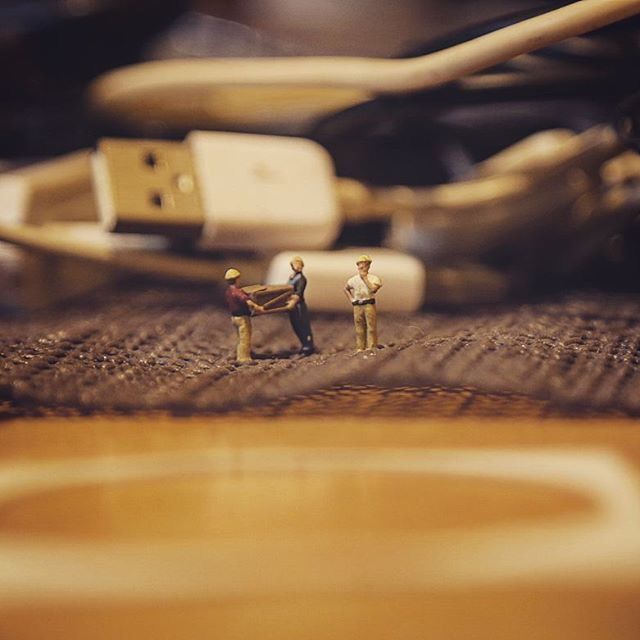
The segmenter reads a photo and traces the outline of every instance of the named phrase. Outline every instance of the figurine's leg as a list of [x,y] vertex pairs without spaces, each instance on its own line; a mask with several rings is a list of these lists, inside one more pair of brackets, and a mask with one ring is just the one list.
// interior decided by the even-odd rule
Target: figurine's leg
[[364,307],[360,305],[357,305],[353,307],[356,341],[356,347],[358,351],[363,351],[366,347],[366,333],[367,331]]
[[231,318],[237,330],[237,360],[240,362],[244,362],[251,361],[251,322],[249,316],[235,316]]
[[308,354],[313,353],[315,349],[309,315],[308,309],[305,302],[301,301],[298,306],[300,308],[298,320],[299,324],[300,332],[298,336],[302,344],[302,349],[303,353]]
[[367,336],[367,349],[374,349],[378,347],[377,328],[377,311],[374,304],[364,306],[366,322]]
[[300,309],[298,303],[289,313],[289,317],[291,326],[293,330],[300,342],[302,347],[304,345],[304,332],[302,324],[302,319]]

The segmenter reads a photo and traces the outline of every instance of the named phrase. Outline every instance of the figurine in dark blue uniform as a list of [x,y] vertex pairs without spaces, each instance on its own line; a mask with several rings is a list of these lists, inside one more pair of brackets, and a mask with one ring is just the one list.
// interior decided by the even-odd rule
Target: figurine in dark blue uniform
[[310,355],[315,352],[315,349],[309,317],[308,309],[304,297],[307,280],[303,273],[304,263],[301,257],[295,255],[291,260],[290,265],[293,272],[288,281],[293,288],[293,293],[289,305],[289,316],[292,327],[301,344],[301,348],[300,353],[305,356]]

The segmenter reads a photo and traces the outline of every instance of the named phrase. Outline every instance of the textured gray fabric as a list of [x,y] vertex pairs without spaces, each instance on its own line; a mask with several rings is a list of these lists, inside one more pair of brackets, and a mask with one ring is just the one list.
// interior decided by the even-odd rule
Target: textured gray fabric
[[267,403],[341,385],[373,385],[377,387],[470,387],[486,392],[513,393],[548,399],[557,405],[616,410],[631,414],[640,414],[640,296],[576,294],[550,301],[460,312],[427,312],[413,315],[385,314],[382,308],[378,321],[382,348],[373,353],[354,354],[354,330],[348,307],[343,316],[313,315],[313,330],[320,353],[305,359],[294,354],[298,346],[285,314],[255,318],[253,346],[258,358],[253,365],[236,365],[232,362],[235,334],[228,315],[205,290],[132,289],[24,320],[0,320],[0,395],[14,405],[72,407],[83,410],[135,410],[166,409],[180,412],[223,411]]

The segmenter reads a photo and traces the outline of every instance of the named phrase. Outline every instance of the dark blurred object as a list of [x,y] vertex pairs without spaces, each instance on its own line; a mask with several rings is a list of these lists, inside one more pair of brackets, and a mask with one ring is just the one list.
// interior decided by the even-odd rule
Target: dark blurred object
[[273,38],[269,34],[235,21],[194,11],[187,11],[182,15],[165,31],[152,40],[145,53],[145,58],[155,60],[195,57],[249,57],[303,55],[304,49],[292,43]]
[[619,133],[626,144],[640,152],[640,93],[636,93],[621,104],[617,116],[617,126]]
[[[340,174],[374,185],[406,185],[423,187],[470,179],[478,163],[534,133],[560,128],[575,133],[615,119],[620,106],[628,104],[629,97],[640,90],[640,18],[636,17],[579,37],[569,39],[434,90],[372,100],[334,114],[299,132],[317,140],[331,152]],[[5,72],[16,88],[5,108],[10,115],[0,127],[0,143],[18,155],[52,153],[93,143],[94,137],[83,112],[80,92],[88,80],[108,68],[148,58],[284,55],[307,52],[294,41],[260,28],[261,18],[286,20],[285,10],[293,0],[283,0],[279,10],[273,2],[223,3],[224,17],[213,17],[197,11],[184,12],[182,1],[160,5],[147,0],[137,4],[120,2],[15,3],[16,7],[48,8],[42,15],[34,10],[29,28],[13,28],[19,37],[0,39],[0,53],[9,51],[7,42],[20,52],[20,69]],[[437,36],[407,52],[407,57],[424,55],[486,34],[570,2],[495,1],[480,4],[463,1],[452,7],[441,1],[423,3],[434,16],[440,11],[465,26],[446,36]],[[483,258],[492,267],[507,270],[517,263],[521,272],[548,266],[542,248],[560,258],[571,243],[580,249],[580,264],[585,253],[573,227],[563,237],[539,238],[525,256],[510,238]],[[604,245],[612,258],[625,269],[627,264],[615,237],[626,238],[626,230],[601,224],[592,235],[589,228],[589,249]],[[352,10],[331,2],[307,3],[296,6],[297,15],[322,15],[322,21],[308,23],[308,29],[322,31],[330,15]],[[180,135],[143,107],[141,113],[157,136]],[[358,240],[367,244],[383,239],[385,226],[373,223],[369,229],[358,228]],[[194,100],[183,100],[188,119],[184,124],[193,128]],[[397,9],[402,13],[415,10],[416,22],[423,15],[410,0]],[[357,0],[354,16],[366,6],[375,6],[374,0]],[[354,22],[336,28],[353,32],[367,26]],[[634,101],[624,123],[633,134]],[[443,26],[424,25],[426,33],[444,33]],[[109,129],[109,134],[141,135],[141,130],[121,131]],[[235,21],[254,11],[250,25]],[[352,229],[346,229],[341,241],[350,241]],[[397,42],[407,34],[401,33],[388,38]],[[633,212],[624,211],[624,221],[633,219]],[[56,48],[64,33],[65,46]],[[51,7],[64,7],[59,16]],[[515,5],[524,9],[510,14]],[[23,25],[17,18],[8,24]]]
[[55,0],[5,0],[0,6],[0,82],[3,89],[3,98],[0,104],[0,157],[53,155],[91,144],[94,138],[84,111],[84,89],[87,82],[96,75],[111,68],[138,61],[149,38],[174,20],[184,7],[184,0]]

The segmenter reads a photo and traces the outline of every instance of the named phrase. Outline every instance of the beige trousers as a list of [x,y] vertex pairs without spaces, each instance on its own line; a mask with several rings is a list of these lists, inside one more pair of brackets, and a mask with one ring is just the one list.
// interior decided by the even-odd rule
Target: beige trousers
[[251,361],[251,321],[249,316],[232,316],[232,322],[237,331],[237,360],[241,362]]
[[356,347],[358,351],[366,349],[373,349],[377,347],[377,317],[376,306],[373,304],[357,305],[353,306],[354,320],[356,336]]

